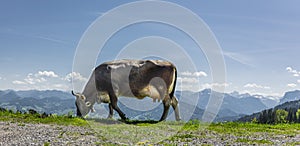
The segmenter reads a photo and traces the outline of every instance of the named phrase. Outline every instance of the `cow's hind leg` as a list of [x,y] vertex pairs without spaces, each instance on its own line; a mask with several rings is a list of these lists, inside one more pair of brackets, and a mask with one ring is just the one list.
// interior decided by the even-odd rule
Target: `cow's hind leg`
[[169,110],[171,99],[170,101],[169,95],[167,98],[166,96],[163,100],[164,110],[160,120],[158,121],[162,121],[166,120]]
[[171,100],[171,104],[175,112],[175,115],[176,121],[180,121],[181,120],[179,112],[179,109],[178,100],[174,95]]
[[107,118],[110,119],[114,118],[113,117],[113,108],[111,103],[109,103],[109,114]]
[[125,115],[120,109],[117,104],[118,100],[117,96],[113,93],[111,93],[113,92],[109,93],[111,103],[110,103],[113,109],[117,111],[122,120],[126,120],[127,119]]

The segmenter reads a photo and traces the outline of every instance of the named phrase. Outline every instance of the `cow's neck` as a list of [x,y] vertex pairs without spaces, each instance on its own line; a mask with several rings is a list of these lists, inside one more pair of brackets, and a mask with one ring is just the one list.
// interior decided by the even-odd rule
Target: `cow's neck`
[[93,72],[86,85],[82,94],[85,95],[86,99],[86,101],[89,101],[93,106],[96,101],[97,96],[97,92],[96,88],[95,79],[94,72]]

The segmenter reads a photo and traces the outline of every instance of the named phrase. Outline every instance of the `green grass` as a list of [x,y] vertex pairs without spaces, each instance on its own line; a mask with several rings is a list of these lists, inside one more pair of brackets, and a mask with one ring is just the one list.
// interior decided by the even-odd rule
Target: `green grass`
[[[209,125],[207,123],[203,123],[198,121],[190,121],[185,124],[177,134],[167,139],[170,141],[174,141],[189,142],[190,138],[209,139],[207,138],[226,140],[226,136],[232,135],[238,137],[231,144],[237,143],[241,143],[247,145],[274,145],[274,142],[272,140],[276,139],[276,136],[281,135],[287,138],[295,137],[298,134],[300,134],[300,124],[284,124],[270,125],[266,124],[244,123],[233,122],[221,123],[213,123]],[[211,137],[206,133],[216,133],[217,137]],[[299,142],[293,142],[291,143],[286,143],[289,145],[299,145]],[[162,142],[159,144],[167,144]],[[270,139],[267,139],[271,137],[274,137]]]
[[212,123],[209,127],[208,129],[219,133],[228,134],[234,134],[238,136],[246,135],[250,135],[256,133],[260,133],[264,132],[272,134],[277,134],[281,135],[285,134],[293,136],[291,135],[299,134],[300,128],[300,124],[279,124],[273,125],[265,124],[245,123],[231,122],[227,122],[229,123]]
[[33,114],[27,113],[15,112],[6,110],[4,111],[0,111],[0,121],[9,121],[19,123],[20,126],[22,126],[22,123],[37,123],[50,124],[67,125],[82,126],[86,126],[89,124],[83,119],[65,115],[50,115],[43,117],[42,114],[37,113]]

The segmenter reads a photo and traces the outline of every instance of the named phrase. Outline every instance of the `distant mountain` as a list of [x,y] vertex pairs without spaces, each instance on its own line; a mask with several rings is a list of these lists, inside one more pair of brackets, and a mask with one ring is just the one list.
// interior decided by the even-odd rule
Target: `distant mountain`
[[299,109],[300,107],[300,98],[299,100],[291,101],[286,102],[275,107],[274,109],[288,109],[292,108],[295,109]]
[[33,109],[41,113],[45,112],[48,113],[65,114],[71,111],[75,112],[75,98],[69,93],[54,90],[42,91],[31,90],[29,91],[19,91],[7,90],[5,91],[1,91],[0,94],[0,107],[15,110],[26,111],[29,109]]
[[19,100],[22,98],[13,91],[9,90],[10,91],[3,91],[1,96],[0,99],[0,103],[14,102]]
[[278,97],[269,96],[255,95],[253,96],[261,100],[262,103],[268,108],[272,108],[279,104],[280,101]]
[[47,98],[51,98],[68,99],[75,98],[74,96],[67,92],[60,91],[56,90],[46,90],[42,91],[36,90],[29,90],[25,91],[15,91],[17,95],[18,94],[21,98],[22,97],[26,98],[31,97],[39,99]]
[[254,95],[251,95],[247,93],[243,94],[238,93],[240,92],[235,91],[231,93],[228,94],[230,95],[237,98],[248,98],[250,97],[258,99],[268,108],[272,108],[279,104],[279,99],[278,97],[270,96],[256,95],[258,94]]
[[223,93],[219,93],[215,91],[213,91],[209,89],[205,89],[198,93],[199,97],[198,103],[198,107],[205,109],[207,105],[211,95],[211,93],[215,92],[214,93],[214,95],[220,96],[217,98],[222,98],[223,95],[223,102],[222,102],[220,111],[227,110],[229,110],[235,113],[237,114],[235,115],[242,114],[250,114],[267,108],[262,102],[261,100],[249,94],[235,94],[235,96],[233,96],[230,94]]
[[[187,104],[191,104],[195,105],[200,109],[204,111],[207,107],[210,100],[211,104],[212,105],[217,102],[212,100],[222,100],[223,97],[223,101],[218,101],[222,103],[221,104],[216,118],[215,121],[229,121],[236,120],[241,117],[245,115],[254,113],[268,108],[264,102],[267,98],[261,98],[263,97],[258,98],[257,96],[252,96],[249,94],[239,94],[238,92],[228,93],[230,94],[225,93],[221,93],[214,91],[210,89],[205,89],[199,92],[182,91],[182,92],[178,91],[176,92],[176,96],[183,102]],[[216,95],[216,97],[211,97],[211,95]],[[202,116],[198,115],[198,119]]]
[[286,102],[291,101],[300,100],[300,91],[298,90],[294,90],[296,91],[290,91],[285,93],[284,97],[280,99],[280,104],[282,104]]

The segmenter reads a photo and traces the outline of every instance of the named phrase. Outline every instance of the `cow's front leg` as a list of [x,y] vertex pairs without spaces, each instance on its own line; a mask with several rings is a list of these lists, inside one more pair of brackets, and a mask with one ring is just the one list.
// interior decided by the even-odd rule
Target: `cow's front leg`
[[109,103],[109,114],[107,118],[110,119],[114,118],[113,117],[113,108],[111,103]]
[[162,121],[166,120],[167,116],[169,111],[170,103],[171,102],[169,97],[165,97],[163,100],[164,110],[160,120],[158,121]]
[[113,93],[111,93],[113,92],[109,93],[111,103],[110,103],[113,109],[117,111],[122,120],[126,120],[127,119],[125,115],[120,109],[117,104],[118,100],[117,96]]

